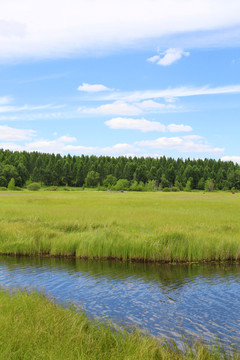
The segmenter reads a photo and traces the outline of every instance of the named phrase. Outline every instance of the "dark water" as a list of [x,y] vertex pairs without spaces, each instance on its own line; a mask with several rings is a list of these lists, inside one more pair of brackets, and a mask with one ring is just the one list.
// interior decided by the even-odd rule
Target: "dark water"
[[46,293],[55,297],[61,302],[73,301],[84,308],[88,315],[105,319],[110,319],[113,323],[122,324],[130,328],[138,327],[156,336],[167,339],[174,339],[180,346],[183,333],[188,337],[199,338],[209,343],[218,339],[226,346],[240,348],[240,265],[162,265],[128,264],[109,262],[74,261],[53,259],[0,257],[0,286],[7,287],[33,287],[41,290],[45,288]]

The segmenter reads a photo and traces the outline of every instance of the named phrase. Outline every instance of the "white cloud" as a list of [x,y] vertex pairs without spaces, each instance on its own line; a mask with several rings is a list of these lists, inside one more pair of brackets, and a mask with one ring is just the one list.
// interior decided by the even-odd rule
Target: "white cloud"
[[235,85],[230,85],[218,87],[211,87],[207,85],[202,87],[193,87],[185,86],[176,88],[172,88],[155,90],[149,90],[126,92],[113,92],[113,93],[101,98],[103,100],[114,100],[132,102],[137,102],[149,99],[157,99],[161,98],[165,99],[182,97],[186,97],[208,95],[234,94],[240,93],[240,85],[239,84]]
[[169,48],[164,52],[154,56],[148,59],[147,60],[151,62],[156,63],[159,65],[164,66],[168,66],[180,59],[184,56],[188,56],[191,54],[188,52],[186,52],[181,49],[173,48]]
[[193,130],[191,126],[180,124],[182,125],[173,124],[171,124],[167,126],[168,130],[171,132],[189,132]]
[[36,135],[36,131],[27,129],[20,129],[12,128],[8,126],[0,126],[0,140],[7,141],[20,141],[29,139]]
[[[166,125],[159,123],[161,122],[151,121],[147,120],[143,118],[142,119],[126,118],[118,117],[107,121],[104,123],[112,129],[138,130],[142,131],[143,132],[155,131],[164,132],[168,131],[173,132],[188,132],[193,130],[190,126],[181,124],[182,125],[171,124],[166,126]],[[189,139],[196,139],[196,135],[192,135],[192,136],[193,137],[189,136]]]
[[[158,39],[179,34],[183,35],[190,33],[206,36],[206,32],[217,31],[221,36],[211,40],[214,45],[218,45],[225,41],[223,34],[240,25],[240,0],[193,0],[189,1],[183,0],[100,0],[46,0],[10,0],[1,0],[1,9],[0,38],[1,59],[10,59],[32,57],[36,58],[69,57],[77,54],[100,53],[106,50],[111,52],[121,48],[139,46],[140,42],[147,43],[146,39]],[[239,37],[235,37],[232,41],[239,44]],[[201,45],[206,46],[207,40]],[[198,40],[195,34],[193,39]]]
[[112,90],[104,85],[100,84],[93,84],[83,83],[82,85],[78,87],[78,91],[94,93],[95,92],[110,91]]
[[195,142],[193,137],[189,137],[161,137],[154,140],[147,140],[136,142],[136,145],[143,147],[149,147],[155,149],[176,150],[180,152],[186,152],[207,153],[223,153],[225,148],[213,148],[210,144],[206,143],[202,137],[197,136],[197,139],[195,136]]
[[166,126],[158,122],[150,121],[149,121],[145,119],[137,119],[127,118],[117,117],[119,118],[114,118],[104,123],[112,129],[124,129],[139,130],[143,132],[154,131],[158,131],[162,132],[166,131]]
[[240,164],[240,156],[225,156],[220,159],[223,161],[227,161],[225,162],[229,161],[233,161],[232,162]]

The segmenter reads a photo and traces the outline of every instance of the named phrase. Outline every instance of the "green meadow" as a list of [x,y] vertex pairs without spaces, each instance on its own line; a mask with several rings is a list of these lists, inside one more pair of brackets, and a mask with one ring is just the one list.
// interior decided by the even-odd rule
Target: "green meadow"
[[84,313],[70,304],[69,308],[64,307],[48,299],[45,295],[34,292],[29,294],[24,290],[9,292],[0,289],[0,338],[1,360],[67,360],[79,359],[97,360],[120,359],[133,360],[137,359],[141,360],[170,359],[181,360],[195,359],[199,360],[222,359],[239,359],[239,354],[227,354],[219,347],[208,349],[202,344],[198,342],[190,347],[186,342],[184,352],[180,352],[174,344],[163,343],[156,339],[142,334],[138,331],[128,332],[123,329],[114,329],[111,325],[89,320]]
[[100,259],[112,258],[127,261],[182,262],[240,260],[240,194],[219,192],[212,193],[194,192],[162,193],[164,192],[128,193],[91,191],[57,192],[44,191],[32,192],[28,191],[18,192],[0,192],[0,253],[15,255],[70,256],[81,258]]

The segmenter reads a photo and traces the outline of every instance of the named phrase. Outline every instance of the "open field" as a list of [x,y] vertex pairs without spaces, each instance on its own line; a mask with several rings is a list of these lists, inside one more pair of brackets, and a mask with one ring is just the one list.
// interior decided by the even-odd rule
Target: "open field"
[[174,262],[181,261],[209,261],[240,260],[240,195],[228,193],[160,193],[118,193],[81,191],[83,192],[0,192],[0,254],[31,255],[68,256],[95,258],[115,258],[123,260],[162,261]]
[[121,328],[121,331],[114,330],[111,326],[88,319],[84,313],[80,311],[77,312],[72,304],[68,309],[55,304],[45,296],[34,292],[29,294],[24,290],[20,290],[10,293],[0,289],[0,338],[1,360],[18,360],[16,359],[35,360],[88,359],[106,360],[109,359],[137,359],[142,360],[153,359],[196,359],[200,360],[215,359],[239,359],[239,354],[231,355],[220,352],[220,348],[216,346],[215,350],[210,351],[203,345],[199,343],[189,347],[186,343],[185,354],[181,353],[174,345],[169,345],[161,343],[157,339],[142,335],[137,331],[130,333]]

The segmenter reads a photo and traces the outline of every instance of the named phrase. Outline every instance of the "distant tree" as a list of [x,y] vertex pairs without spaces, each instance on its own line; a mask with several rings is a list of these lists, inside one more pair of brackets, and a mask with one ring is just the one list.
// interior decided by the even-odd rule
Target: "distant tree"
[[164,188],[169,187],[169,182],[166,177],[164,173],[161,177],[161,184],[162,188]]
[[208,179],[205,183],[205,191],[212,192],[214,191],[215,185],[213,180],[212,179]]
[[119,179],[117,182],[117,183],[114,188],[116,190],[128,190],[129,188],[129,181],[126,179]]
[[13,178],[9,181],[8,185],[8,189],[11,190],[15,190],[15,179]]
[[4,176],[0,176],[0,187],[6,187],[7,185],[7,181],[5,177]]
[[98,185],[100,177],[98,172],[96,172],[92,170],[90,171],[89,171],[85,180],[86,186],[91,187],[96,187]]
[[109,187],[107,186],[112,186],[116,185],[117,181],[116,177],[110,174],[111,175],[107,175],[107,176],[103,183],[105,185],[103,186]]

